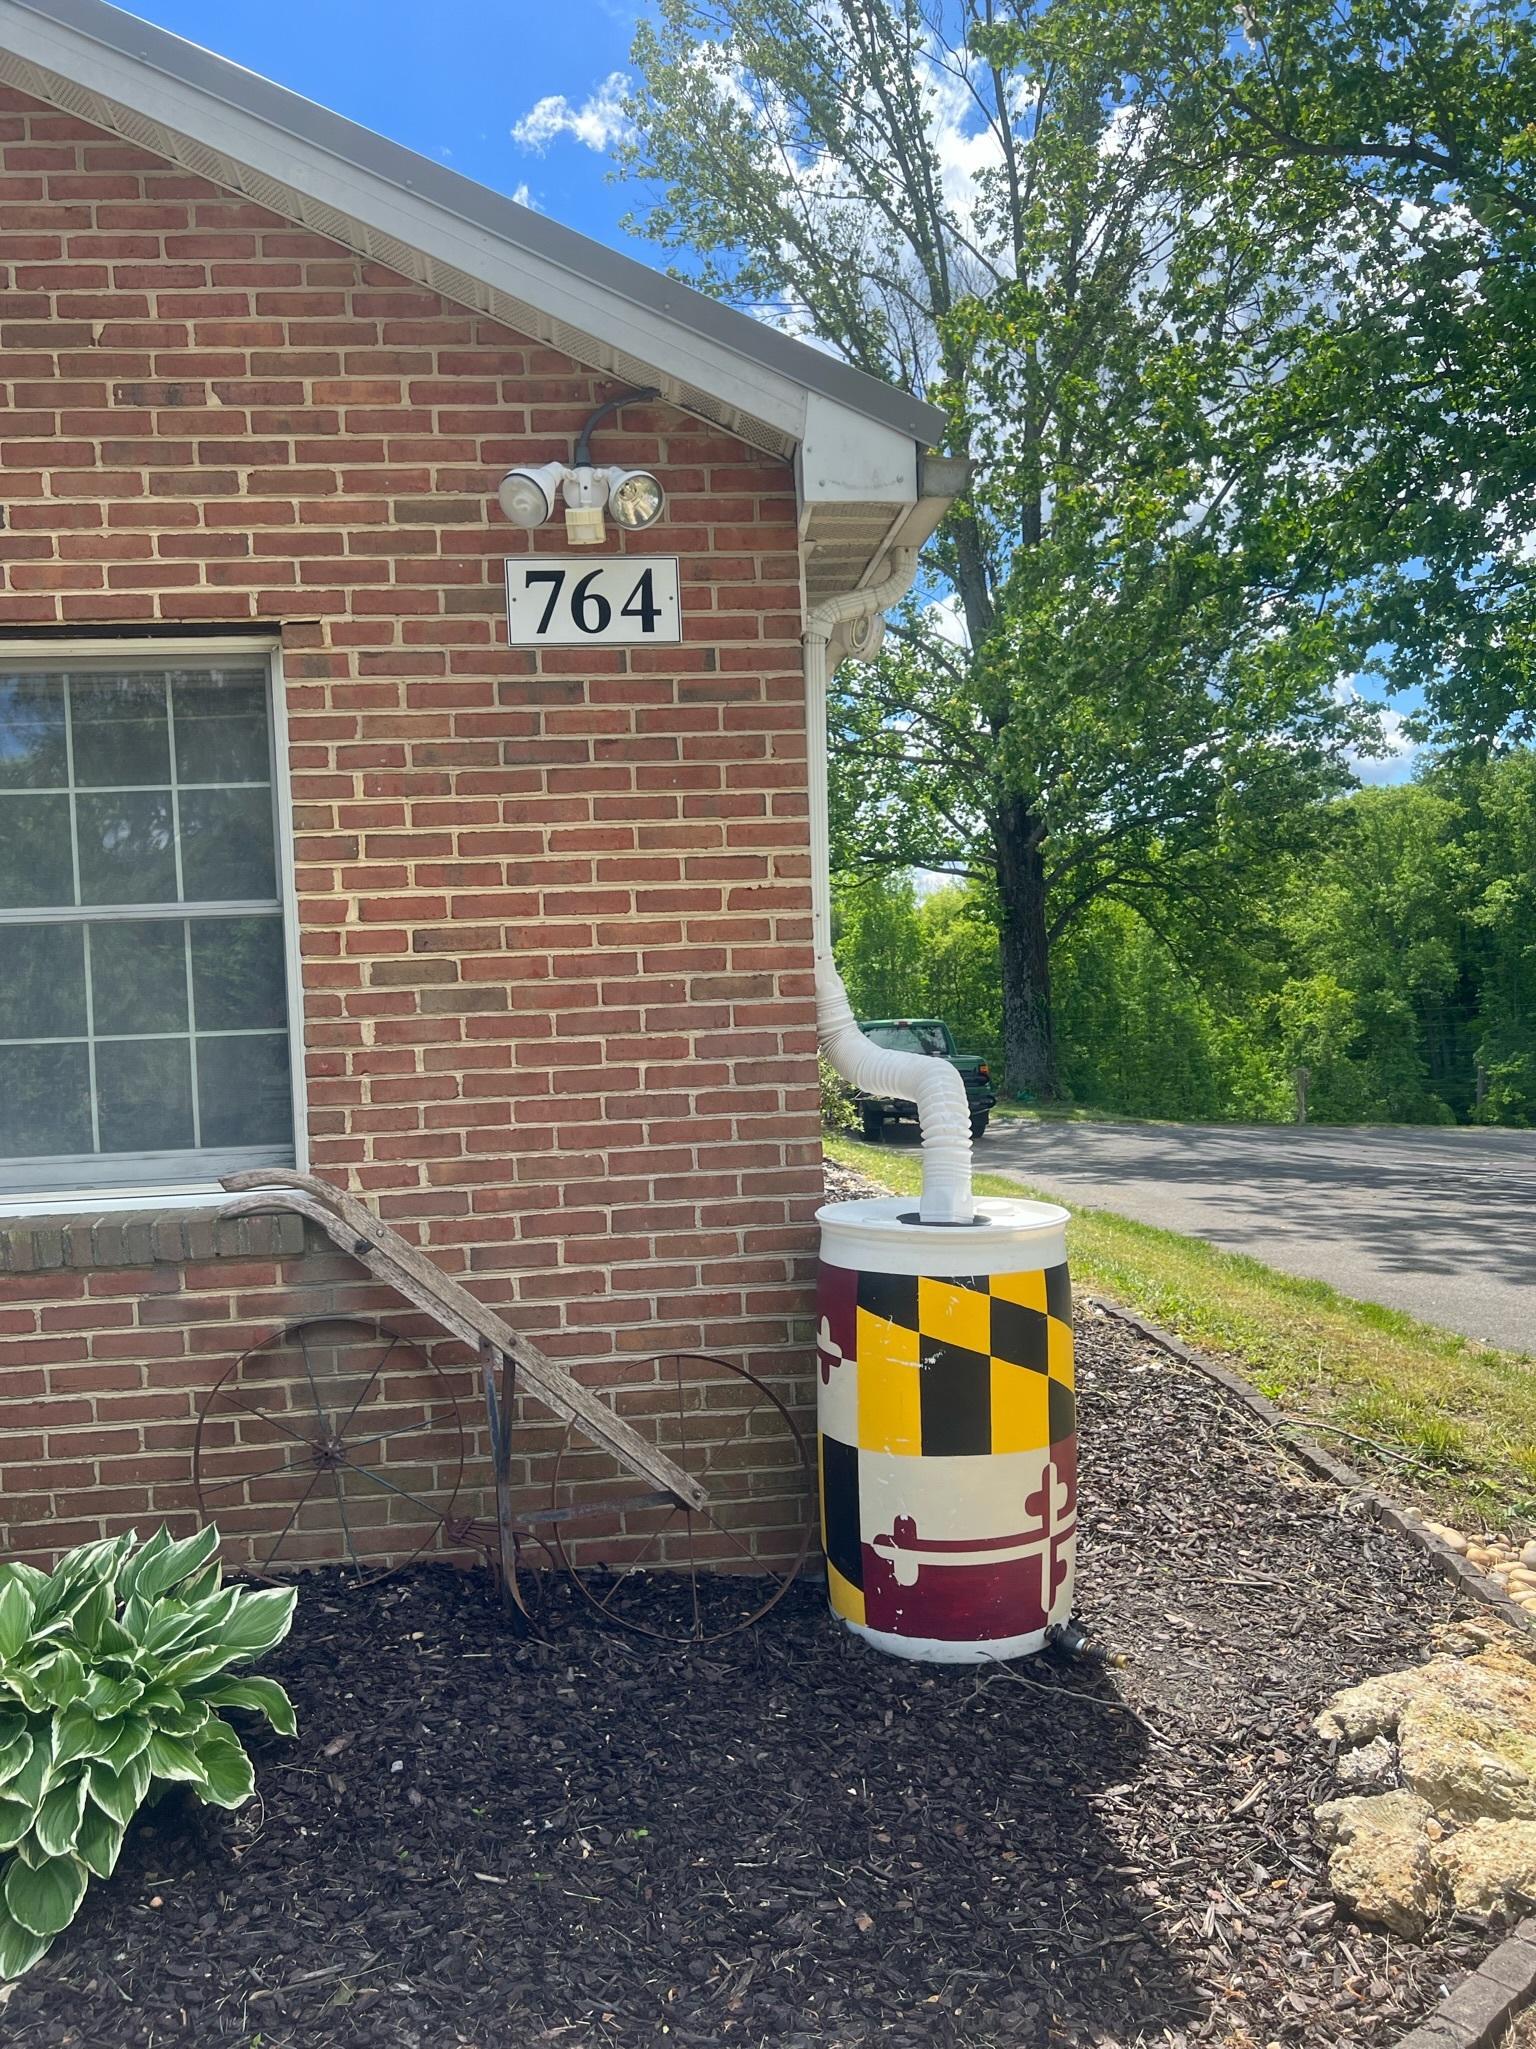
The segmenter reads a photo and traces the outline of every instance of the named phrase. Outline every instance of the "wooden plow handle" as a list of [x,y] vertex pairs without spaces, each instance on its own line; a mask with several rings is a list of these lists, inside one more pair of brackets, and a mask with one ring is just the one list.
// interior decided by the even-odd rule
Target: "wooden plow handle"
[[227,1175],[221,1185],[241,1199],[223,1207],[221,1215],[235,1217],[285,1208],[307,1218],[374,1275],[482,1357],[487,1346],[515,1364],[524,1387],[628,1469],[692,1510],[707,1510],[708,1496],[703,1485],[616,1415],[596,1395],[382,1221],[362,1201],[316,1178],[288,1169],[268,1168]]

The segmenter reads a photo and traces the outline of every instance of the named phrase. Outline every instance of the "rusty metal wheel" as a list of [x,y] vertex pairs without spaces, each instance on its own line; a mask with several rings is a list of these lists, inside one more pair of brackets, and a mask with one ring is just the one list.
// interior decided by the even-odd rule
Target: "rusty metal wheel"
[[[758,1621],[783,1599],[805,1559],[810,1544],[814,1473],[805,1438],[781,1398],[759,1378],[730,1361],[685,1352],[656,1360],[652,1378],[613,1389],[608,1399],[618,1415],[709,1488],[709,1510],[694,1512],[655,1492],[638,1493],[632,1475],[615,1475],[611,1460],[569,1428],[555,1468],[550,1522],[561,1561],[583,1598],[607,1621],[636,1634],[671,1643],[700,1646],[728,1637]],[[798,1493],[806,1508],[802,1515],[783,1506]]]
[[343,1562],[360,1586],[400,1570],[429,1546],[453,1511],[465,1459],[465,1437],[455,1396],[447,1379],[418,1346],[373,1317],[336,1316],[307,1319],[285,1326],[239,1357],[217,1381],[200,1407],[194,1449],[194,1485],[203,1516],[218,1525],[233,1556],[257,1577],[281,1582],[306,1565]]

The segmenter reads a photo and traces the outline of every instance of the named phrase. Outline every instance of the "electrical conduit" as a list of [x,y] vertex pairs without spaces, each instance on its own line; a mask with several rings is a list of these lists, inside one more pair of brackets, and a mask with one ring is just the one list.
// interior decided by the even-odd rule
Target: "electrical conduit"
[[969,1112],[964,1083],[958,1071],[946,1059],[879,1048],[858,1027],[831,951],[827,698],[834,637],[838,640],[837,654],[871,655],[878,649],[883,613],[909,592],[916,573],[917,549],[897,548],[888,557],[890,573],[877,585],[820,602],[808,612],[803,638],[809,778],[814,967],[819,1039],[826,1059],[849,1084],[876,1097],[895,1097],[915,1103],[922,1136],[922,1186],[918,1215],[924,1224],[970,1224],[974,1219]]

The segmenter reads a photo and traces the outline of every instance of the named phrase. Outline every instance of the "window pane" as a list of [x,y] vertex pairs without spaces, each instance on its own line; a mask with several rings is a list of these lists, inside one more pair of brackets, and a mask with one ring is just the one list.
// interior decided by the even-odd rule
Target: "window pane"
[[[0,926],[0,1039],[85,1037],[86,1017],[82,927],[75,925]],[[5,1089],[10,1086],[10,1056],[2,1054]]]
[[76,799],[82,902],[89,904],[175,901],[177,893],[170,793],[166,791],[130,791],[105,795],[83,794]]
[[209,1030],[240,1030],[286,1024],[284,947],[281,917],[275,915],[192,921],[193,988],[198,1028]]
[[[284,920],[276,910],[223,918],[187,915],[188,906],[279,898],[266,666],[247,656],[196,668],[168,649],[143,668],[115,652],[98,667],[96,650],[75,653],[77,666],[34,669],[0,651],[0,911],[28,911],[38,922],[0,925],[0,1158],[9,1156],[11,1185],[72,1185],[95,1153],[83,1185],[129,1187],[144,1170],[134,1154],[219,1154],[260,1146],[293,1157]],[[168,907],[165,918],[132,914],[133,905]],[[77,904],[96,913],[80,923],[66,915]]]
[[92,1150],[87,1049],[84,1045],[63,1044],[7,1049],[4,1055],[4,1087],[0,1091],[0,1155],[12,1157],[88,1153]]
[[70,842],[69,801],[67,796],[0,795],[0,905],[9,908],[46,905],[67,905],[75,902]]
[[265,678],[259,673],[232,672],[216,680],[204,675],[172,675],[178,782],[183,783],[266,782],[270,777]]
[[66,716],[64,691],[59,677],[31,672],[0,674],[0,788],[62,788],[67,782]]
[[181,920],[144,920],[93,924],[90,940],[94,1032],[99,1035],[187,1030],[185,928]]
[[284,1034],[198,1039],[199,1100],[203,1146],[221,1147],[287,1144],[292,1138],[292,1108],[287,1038]]
[[103,1152],[161,1150],[190,1147],[193,1143],[189,1044],[185,1039],[97,1043],[96,1056],[100,1142]]
[[266,787],[248,790],[186,790],[179,795],[184,896],[187,900],[220,901],[269,898],[276,896],[271,793]]
[[169,730],[163,672],[119,675],[76,674],[71,677],[70,696],[76,785],[83,787],[170,783]]

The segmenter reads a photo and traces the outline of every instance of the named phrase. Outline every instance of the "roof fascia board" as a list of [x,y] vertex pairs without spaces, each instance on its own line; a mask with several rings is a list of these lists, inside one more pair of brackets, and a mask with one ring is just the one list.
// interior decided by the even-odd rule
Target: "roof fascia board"
[[0,0],[0,45],[57,77],[89,90],[513,296],[530,297],[562,323],[690,383],[796,441],[803,440],[809,399],[925,445],[939,437],[945,417],[933,407],[512,201],[203,49],[99,0]]
[[855,416],[814,391],[806,394],[805,424],[797,461],[802,506],[809,508],[822,503],[912,502],[917,496],[919,448],[911,436]]

